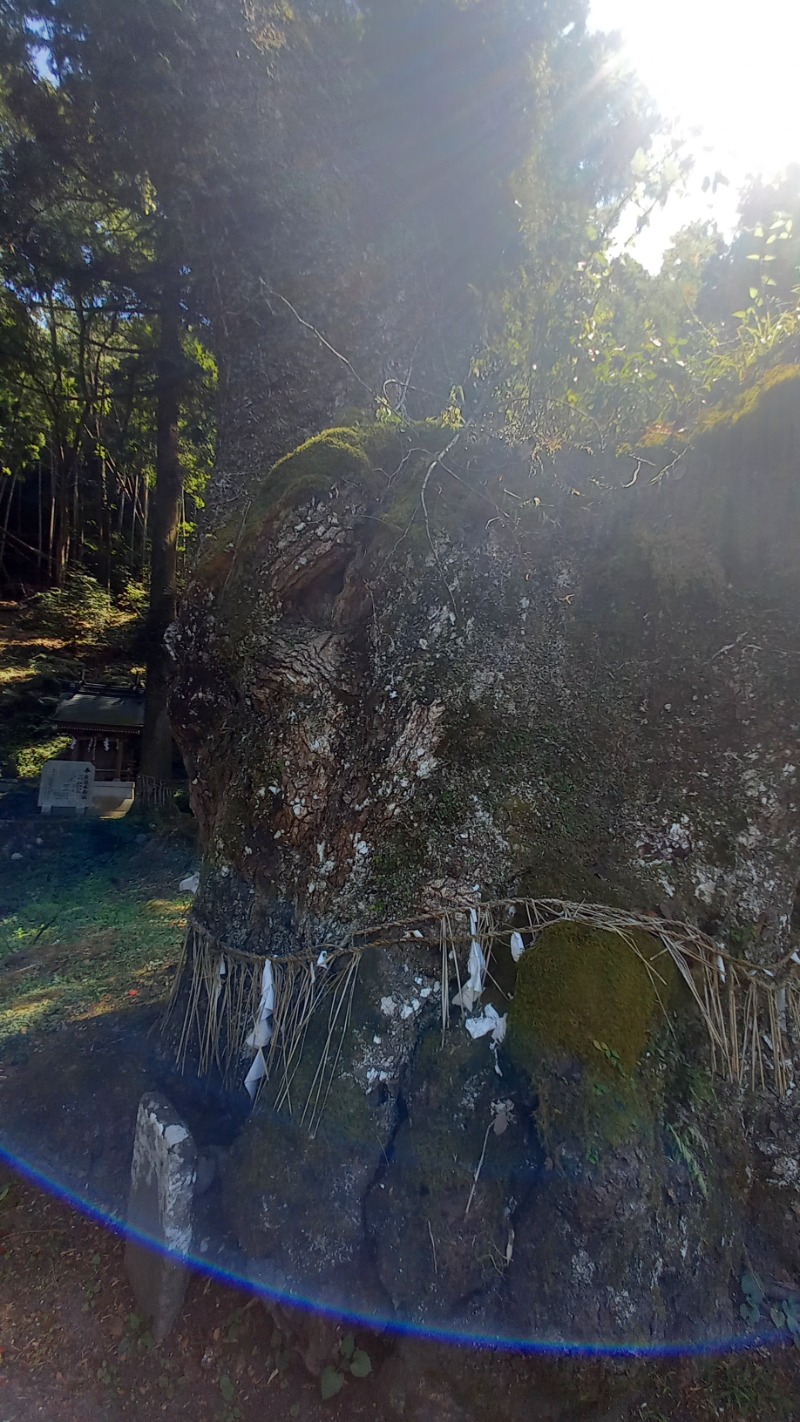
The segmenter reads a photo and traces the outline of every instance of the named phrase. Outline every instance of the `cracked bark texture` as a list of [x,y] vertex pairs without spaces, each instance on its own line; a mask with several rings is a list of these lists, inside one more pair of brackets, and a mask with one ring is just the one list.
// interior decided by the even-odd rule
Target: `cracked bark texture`
[[[273,954],[449,902],[529,893],[613,903],[694,920],[730,947],[768,962],[797,940],[799,655],[796,480],[779,457],[755,478],[744,431],[733,446],[699,448],[677,480],[629,489],[630,466],[579,453],[534,476],[523,453],[469,435],[429,479],[421,509],[422,479],[453,433],[426,427],[329,433],[276,468],[246,511],[208,541],[172,636],[174,726],[188,763],[205,852],[197,909],[223,942]],[[800,1208],[788,1147],[794,1101],[743,1102],[733,1087],[704,1096],[707,1061],[687,1003],[671,1005],[673,1037],[654,1021],[648,1051],[636,1067],[624,1130],[595,1142],[581,1137],[581,1112],[597,1085],[591,1064],[567,1060],[543,1039],[538,1064],[525,1072],[501,1049],[498,1073],[485,1041],[471,1042],[456,1019],[440,1047],[435,954],[428,945],[364,957],[352,1023],[317,1137],[278,1112],[268,1086],[229,1163],[225,1184],[230,1219],[262,1276],[284,1289],[379,1316],[511,1336],[620,1343],[728,1336],[738,1325],[737,1279],[746,1248],[770,1271],[790,1266],[783,1235]],[[469,1214],[465,1210],[492,1114],[507,1100],[511,1125],[491,1133]],[[695,1172],[673,1142],[689,1119],[702,1131]],[[487,997],[504,1011],[515,984],[510,954]]]

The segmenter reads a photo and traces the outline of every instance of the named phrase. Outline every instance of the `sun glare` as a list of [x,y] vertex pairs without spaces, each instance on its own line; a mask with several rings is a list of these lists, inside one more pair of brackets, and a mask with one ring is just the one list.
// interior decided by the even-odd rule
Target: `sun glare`
[[661,0],[645,5],[638,0],[592,0],[591,21],[600,28],[620,31],[627,55],[666,115],[686,127],[701,129],[701,138],[724,160],[743,173],[762,171],[768,175],[800,159],[800,125],[797,120],[797,56],[800,45],[800,9],[795,0],[786,0],[765,10],[741,0]]
[[[800,4],[795,0],[782,0],[767,9],[739,0],[591,0],[591,24],[600,29],[620,33],[626,59],[641,78],[664,114],[688,139],[695,158],[695,176],[684,202],[672,201],[644,244],[647,249],[661,249],[673,230],[698,217],[715,218],[723,230],[732,227],[736,212],[736,194],[751,174],[772,178],[792,163],[800,162],[800,124],[797,119],[797,56],[800,51]],[[721,171],[730,185],[703,197],[701,182]]]

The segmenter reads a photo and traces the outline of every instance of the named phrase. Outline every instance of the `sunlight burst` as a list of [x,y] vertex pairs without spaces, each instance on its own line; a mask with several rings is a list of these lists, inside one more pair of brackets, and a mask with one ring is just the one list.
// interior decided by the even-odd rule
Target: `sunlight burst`
[[762,172],[768,177],[800,158],[800,129],[796,114],[796,68],[800,39],[800,7],[786,0],[766,13],[753,6],[721,0],[670,0],[669,4],[642,5],[640,0],[592,0],[591,16],[594,26],[621,33],[626,55],[667,117],[675,119],[684,129],[698,129],[698,161],[702,161],[702,147],[709,145],[708,161],[724,170],[735,185],[750,173]]

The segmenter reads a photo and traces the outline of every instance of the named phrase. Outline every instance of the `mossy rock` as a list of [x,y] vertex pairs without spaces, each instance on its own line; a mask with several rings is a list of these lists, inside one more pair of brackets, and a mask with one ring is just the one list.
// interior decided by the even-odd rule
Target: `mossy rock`
[[[659,500],[655,490],[646,504],[647,529],[644,536],[661,592],[671,580],[674,598],[696,590],[699,584],[718,601],[728,584],[765,588],[795,597],[798,582],[795,532],[800,516],[800,482],[797,477],[797,447],[800,431],[800,365],[775,366],[731,400],[711,406],[701,416],[693,435],[685,467],[667,502]],[[675,454],[665,450],[664,454],[671,462]]]
[[730,402],[713,406],[705,410],[698,421],[695,434],[696,441],[712,435],[717,436],[735,431],[745,446],[745,453],[762,452],[765,443],[774,432],[775,425],[798,434],[798,397],[800,393],[800,364],[782,364],[772,368]]
[[235,550],[240,561],[247,562],[262,534],[274,527],[289,510],[328,497],[340,487],[383,508],[373,533],[377,538],[381,518],[385,523],[387,532],[395,535],[398,522],[402,523],[407,502],[413,514],[423,478],[432,458],[444,448],[453,431],[439,422],[429,421],[403,426],[393,421],[334,427],[314,436],[280,459],[257,485],[243,521],[235,518],[221,529],[205,547],[196,572],[204,582],[214,582],[229,566]]
[[[648,1045],[652,1042],[677,985],[677,971],[654,937],[638,930],[624,936],[574,923],[559,923],[544,931],[520,962],[509,1016],[508,1051],[514,1065],[528,1077],[539,1094],[539,1127],[546,1146],[553,1148],[568,1136],[573,1144],[581,1139],[587,1152],[622,1143],[633,1135],[648,1135],[653,1128],[654,1102],[643,1066]],[[646,965],[658,956],[652,971]]]

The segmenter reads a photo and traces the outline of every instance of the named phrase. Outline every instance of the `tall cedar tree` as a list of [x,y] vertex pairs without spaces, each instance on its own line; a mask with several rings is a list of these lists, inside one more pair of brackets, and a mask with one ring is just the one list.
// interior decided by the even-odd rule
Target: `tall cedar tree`
[[[156,475],[151,506],[151,569],[147,648],[147,688],[140,789],[142,800],[164,797],[171,780],[172,747],[166,705],[169,667],[164,635],[175,614],[182,483],[178,430],[188,373],[180,334],[198,314],[195,277],[205,229],[214,227],[213,207],[235,226],[247,212],[252,190],[247,135],[226,120],[231,111],[220,100],[226,88],[246,82],[246,58],[261,59],[246,33],[246,5],[235,0],[92,0],[7,0],[4,17],[9,48],[25,39],[35,70],[28,66],[27,92],[17,94],[30,111],[47,104],[49,125],[36,124],[43,183],[72,181],[99,202],[132,212],[138,220],[139,240],[130,268],[112,273],[117,282],[132,290],[143,309],[156,313],[159,333],[156,368]],[[62,260],[62,279],[69,277],[67,259]],[[91,225],[87,225],[86,244],[92,245]]]

